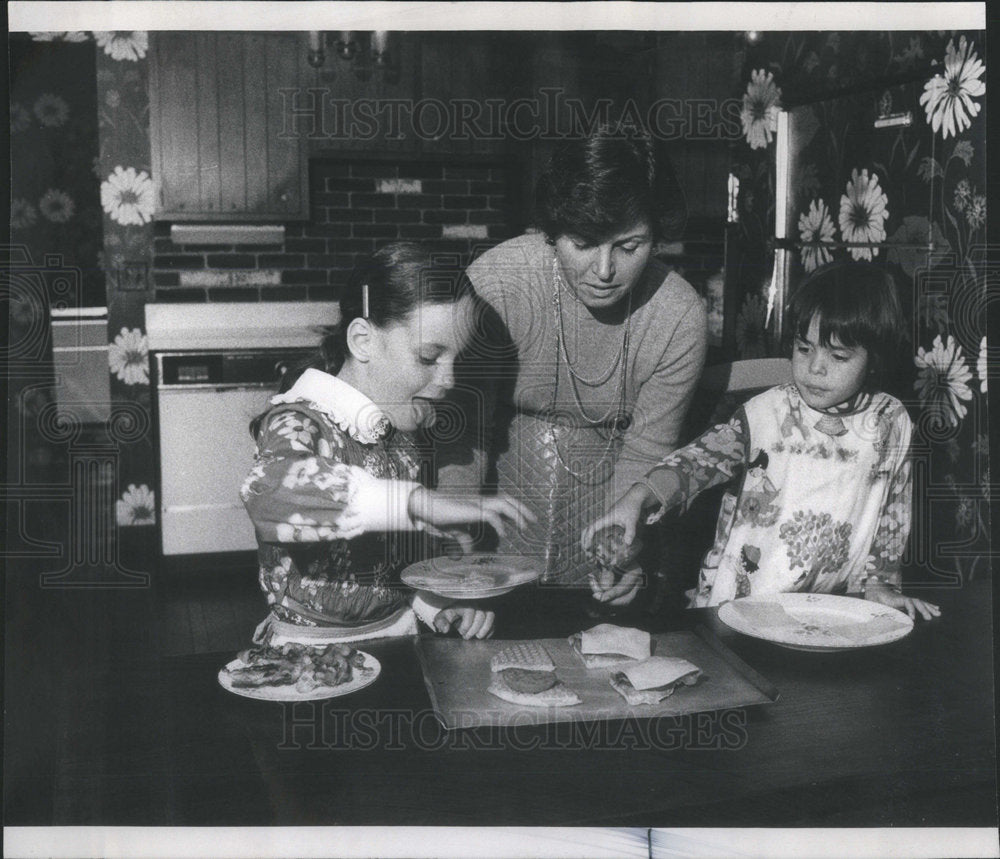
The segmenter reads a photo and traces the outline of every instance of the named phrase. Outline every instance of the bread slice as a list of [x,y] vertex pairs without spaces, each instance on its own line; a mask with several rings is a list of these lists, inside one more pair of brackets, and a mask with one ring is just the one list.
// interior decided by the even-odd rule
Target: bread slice
[[611,624],[600,624],[590,629],[570,636],[568,640],[574,651],[589,669],[616,666],[626,662],[649,658],[651,651],[651,638],[650,633],[636,629],[621,627]]
[[668,657],[652,657],[644,661],[628,665],[611,676],[610,684],[630,705],[649,704],[656,704],[668,697],[681,685],[692,685],[698,681],[702,672],[697,666],[684,659]]
[[496,673],[512,667],[526,670],[546,672],[555,670],[555,666],[544,646],[535,641],[523,641],[513,643],[493,656],[491,660],[491,672]]
[[513,704],[532,707],[558,707],[571,706],[582,703],[580,697],[560,681],[550,688],[537,693],[517,692],[509,686],[501,673],[494,673],[487,691],[496,697]]

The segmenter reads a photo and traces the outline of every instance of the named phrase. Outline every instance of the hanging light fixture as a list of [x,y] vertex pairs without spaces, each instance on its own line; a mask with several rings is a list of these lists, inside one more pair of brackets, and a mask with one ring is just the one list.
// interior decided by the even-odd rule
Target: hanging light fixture
[[396,57],[392,49],[392,37],[388,31],[376,31],[369,33],[346,31],[328,33],[317,31],[310,31],[308,35],[308,47],[307,60],[310,66],[317,69],[325,67],[327,58],[327,48],[332,48],[338,62],[351,63],[357,66],[364,66],[370,64],[378,68],[385,69],[395,66]]

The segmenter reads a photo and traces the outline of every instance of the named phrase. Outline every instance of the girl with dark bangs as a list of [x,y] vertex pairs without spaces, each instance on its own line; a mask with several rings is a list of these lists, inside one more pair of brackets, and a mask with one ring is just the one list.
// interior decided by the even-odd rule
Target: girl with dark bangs
[[904,322],[894,284],[884,272],[868,263],[830,265],[814,273],[792,297],[790,318],[795,340],[792,350],[792,383],[773,388],[745,403],[727,424],[715,426],[685,448],[676,451],[632,487],[593,528],[616,524],[624,527],[627,541],[646,506],[659,505],[658,515],[714,485],[739,478],[739,489],[724,496],[714,545],[704,559],[697,588],[688,592],[691,607],[715,606],[730,600],[787,592],[853,593],[927,619],[940,614],[937,606],[902,594],[900,562],[910,530],[912,485],[908,451],[913,426],[901,402],[880,389],[899,347]]

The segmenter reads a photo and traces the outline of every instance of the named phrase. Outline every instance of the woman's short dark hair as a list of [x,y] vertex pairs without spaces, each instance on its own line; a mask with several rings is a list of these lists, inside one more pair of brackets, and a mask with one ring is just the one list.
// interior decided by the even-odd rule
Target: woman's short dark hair
[[546,169],[538,181],[536,192],[536,223],[550,241],[567,233],[596,243],[638,223],[649,223],[655,238],[680,239],[686,216],[683,195],[666,153],[647,133],[630,126],[603,126],[586,138],[576,138],[562,144],[554,151]]
[[866,348],[874,383],[883,385],[898,356],[904,337],[904,318],[896,286],[889,274],[872,263],[840,262],[824,266],[810,275],[791,296],[789,317],[791,334],[804,340],[813,318],[818,318],[820,343],[828,347],[834,337],[844,346]]

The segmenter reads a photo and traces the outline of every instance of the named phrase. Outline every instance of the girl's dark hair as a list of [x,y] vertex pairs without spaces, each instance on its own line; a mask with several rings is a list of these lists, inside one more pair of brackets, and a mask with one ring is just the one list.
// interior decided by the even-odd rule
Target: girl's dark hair
[[[307,369],[318,369],[331,374],[339,373],[348,355],[346,336],[349,324],[355,319],[364,316],[364,287],[367,283],[368,303],[367,318],[380,329],[402,321],[422,303],[441,304],[454,303],[474,292],[461,266],[457,262],[437,263],[417,244],[400,242],[386,245],[356,266],[339,300],[340,322],[327,330],[318,350],[301,364],[289,369],[282,378],[278,393],[285,393]],[[256,437],[262,415],[250,423],[251,434]]]
[[813,318],[819,318],[819,337],[822,345],[829,346],[834,337],[843,345],[851,348],[862,347],[867,350],[872,384],[883,385],[891,372],[904,338],[904,318],[896,287],[890,275],[872,263],[840,262],[822,267],[809,276],[792,295],[789,316],[790,322],[789,331],[795,336],[805,339]]
[[570,234],[592,242],[602,241],[638,223],[649,223],[655,239],[675,239],[681,236],[686,218],[684,198],[669,160],[661,145],[644,132],[631,126],[601,126],[588,137],[573,139],[560,145],[554,152],[536,187],[536,224],[551,242],[561,235]]
[[758,454],[747,466],[748,471],[758,467],[766,470],[769,463],[769,458],[767,453],[762,448]]

